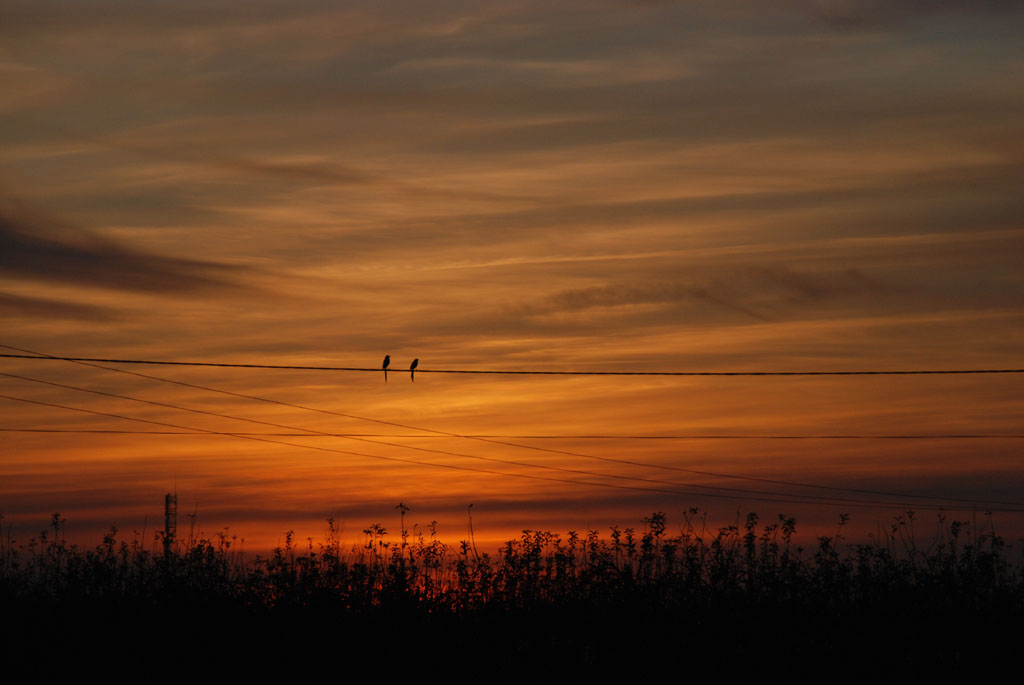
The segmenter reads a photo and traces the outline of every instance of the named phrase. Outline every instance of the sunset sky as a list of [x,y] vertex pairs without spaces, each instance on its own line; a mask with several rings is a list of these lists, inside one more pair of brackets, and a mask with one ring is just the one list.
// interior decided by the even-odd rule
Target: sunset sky
[[[407,2],[0,1],[0,344],[58,356],[377,368],[391,354],[389,383],[378,373],[132,366],[115,368],[345,414],[450,433],[514,436],[820,436],[1023,435],[1023,375],[746,377],[416,375],[401,372],[417,357],[422,369],[653,371],[1024,369],[1024,5],[1006,0],[787,0]],[[442,435],[240,398],[67,362],[4,358],[0,382],[0,512],[18,540],[35,533],[58,511],[79,541],[92,545],[108,527],[151,532],[160,525],[164,492],[179,492],[179,533],[195,511],[207,535],[227,526],[256,550],[275,545],[287,530],[318,538],[334,516],[352,541],[373,521],[397,530],[399,501],[421,527],[435,518],[449,543],[465,537],[469,503],[478,541],[496,542],[529,527],[559,530],[635,526],[644,515],[701,507],[723,523],[746,511],[793,514],[810,529],[829,529],[842,511],[861,532],[886,521],[914,498],[807,488],[793,483],[964,499],[1024,511],[1024,439],[694,439],[500,438],[575,456]],[[401,435],[385,445],[339,437],[270,437],[291,446],[188,430],[252,433],[315,432]],[[47,385],[30,378],[286,426],[289,430]],[[887,502],[877,508],[752,500],[797,494]],[[1000,531],[1024,536],[1024,513],[996,512]],[[195,434],[24,432],[7,429],[169,431]],[[175,425],[171,428],[76,411],[70,407]],[[682,484],[760,491],[699,490]]]

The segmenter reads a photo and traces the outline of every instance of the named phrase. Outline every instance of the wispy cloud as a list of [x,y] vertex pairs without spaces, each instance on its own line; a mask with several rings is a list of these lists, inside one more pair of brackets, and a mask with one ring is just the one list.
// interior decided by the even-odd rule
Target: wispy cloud
[[852,268],[838,273],[813,273],[780,266],[761,265],[742,267],[706,280],[692,279],[669,281],[632,281],[561,291],[532,304],[514,308],[525,314],[544,314],[641,305],[669,306],[684,303],[706,303],[764,321],[773,320],[787,309],[805,302],[818,303],[854,294],[876,293],[886,289],[882,284]]
[[241,287],[243,278],[250,270],[246,267],[182,257],[165,256],[139,250],[83,229],[74,229],[34,214],[13,212],[9,208],[0,213],[0,275],[40,282],[68,283],[81,286],[106,288],[127,291],[178,293],[231,289]]
[[26,296],[0,292],[0,315],[13,319],[17,318],[68,319],[87,321],[112,321],[125,318],[124,312],[114,308],[91,304],[71,302],[46,298]]
[[848,28],[883,25],[889,23],[910,21],[940,14],[1002,14],[1021,11],[1020,3],[1013,0],[805,0],[808,9],[820,19],[831,24]]

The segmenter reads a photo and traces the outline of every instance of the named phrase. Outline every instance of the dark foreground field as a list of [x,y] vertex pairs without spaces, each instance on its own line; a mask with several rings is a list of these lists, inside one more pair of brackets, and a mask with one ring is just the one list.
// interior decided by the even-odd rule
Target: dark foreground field
[[985,526],[933,518],[927,540],[912,532],[926,523],[905,515],[867,544],[846,544],[838,532],[803,549],[794,542],[795,522],[782,516],[764,525],[752,514],[735,526],[707,530],[697,512],[690,511],[681,535],[668,536],[664,513],[644,519],[642,529],[566,535],[529,531],[490,555],[465,542],[452,549],[430,535],[399,535],[390,542],[379,526],[368,528],[363,548],[342,551],[334,535],[296,550],[290,543],[267,558],[243,559],[227,537],[183,541],[166,557],[110,534],[94,550],[66,545],[58,515],[50,530],[25,545],[5,541],[0,558],[0,631],[6,674],[41,677],[90,673],[117,680],[158,675],[203,680],[214,676],[277,675],[348,680],[364,670],[382,678],[489,680],[577,678],[583,674],[667,673],[674,680],[747,673],[771,680],[792,676],[833,680],[861,676],[884,678],[897,673],[979,675],[1007,663],[1016,674],[1024,614],[1024,572],[1014,550]]

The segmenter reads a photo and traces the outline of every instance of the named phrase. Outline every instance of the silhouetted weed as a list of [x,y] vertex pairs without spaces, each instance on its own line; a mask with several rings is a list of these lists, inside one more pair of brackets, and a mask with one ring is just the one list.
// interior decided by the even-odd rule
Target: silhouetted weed
[[667,514],[658,511],[642,520],[642,530],[612,528],[607,538],[595,530],[566,535],[527,529],[492,553],[480,553],[469,540],[452,547],[438,540],[436,523],[406,530],[407,507],[400,505],[401,529],[396,545],[379,523],[367,527],[363,544],[343,551],[335,521],[328,519],[327,539],[298,551],[291,531],[269,556],[247,558],[240,539],[224,530],[209,540],[192,534],[168,555],[150,553],[138,536],[127,542],[113,527],[94,549],[80,548],[64,539],[64,519],[55,513],[48,529],[23,544],[0,534],[0,593],[4,614],[4,649],[37,654],[36,671],[45,674],[54,662],[41,658],[55,639],[80,656],[108,638],[132,642],[147,630],[252,649],[304,644],[343,645],[354,654],[371,649],[391,631],[451,639],[480,658],[509,665],[554,648],[596,667],[615,650],[676,650],[681,642],[706,655],[725,657],[740,648],[744,663],[800,650],[800,664],[821,663],[891,639],[898,654],[871,658],[887,665],[943,663],[946,670],[966,667],[978,649],[989,650],[1014,640],[1024,611],[1024,571],[986,518],[982,524],[939,517],[929,539],[920,542],[917,516],[909,511],[864,543],[847,544],[842,516],[834,535],[820,536],[810,550],[795,544],[796,523],[784,515],[764,524],[755,513],[712,531],[700,510],[686,511],[678,535],[668,535]]

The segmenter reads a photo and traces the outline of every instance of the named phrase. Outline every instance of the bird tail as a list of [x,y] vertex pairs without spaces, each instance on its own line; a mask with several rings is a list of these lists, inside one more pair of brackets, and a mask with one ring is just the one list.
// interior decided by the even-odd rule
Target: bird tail
[[387,382],[387,370],[386,368],[382,371],[384,371],[384,374],[385,382]]

